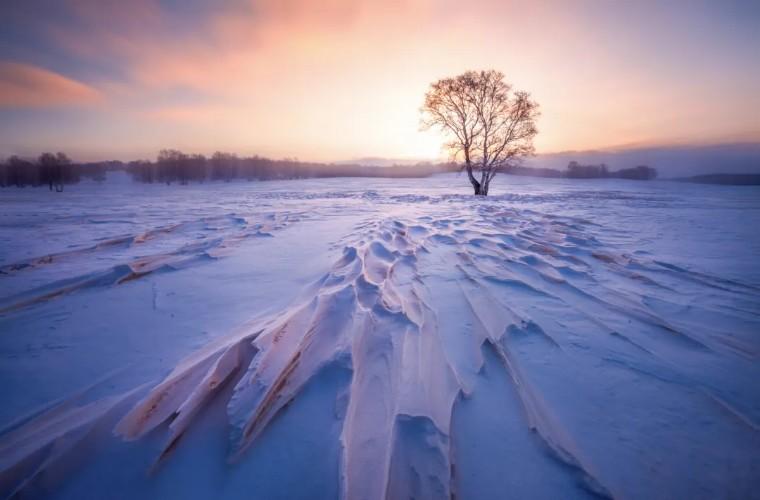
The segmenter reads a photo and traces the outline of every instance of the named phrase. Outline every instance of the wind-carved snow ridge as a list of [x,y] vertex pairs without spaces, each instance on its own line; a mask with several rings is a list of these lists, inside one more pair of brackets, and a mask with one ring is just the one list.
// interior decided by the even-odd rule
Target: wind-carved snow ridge
[[235,378],[236,384],[227,408],[231,426],[232,460],[238,459],[313,376],[328,364],[342,364],[354,371],[342,435],[343,453],[341,477],[344,498],[426,497],[431,498],[449,497],[451,484],[449,439],[452,408],[460,387],[442,349],[434,312],[426,301],[426,290],[416,270],[417,252],[424,251],[423,243],[408,233],[403,223],[395,221],[378,226],[366,242],[346,247],[331,271],[307,289],[306,298],[281,314],[250,325],[240,333],[205,348],[179,366],[121,420],[115,431],[127,439],[139,438],[169,420],[169,435],[159,460],[167,457],[191,422],[193,417],[224,383]]
[[[303,218],[304,214],[297,213],[289,214],[272,213],[261,216],[240,216],[232,214],[221,217],[212,217],[164,226],[139,233],[104,239],[92,246],[50,254],[7,264],[0,267],[0,277],[16,277],[20,274],[35,273],[45,276],[46,268],[69,265],[79,270],[85,268],[87,272],[63,279],[57,279],[31,289],[27,289],[0,298],[0,314],[11,311],[85,289],[121,284],[144,277],[152,273],[171,271],[185,268],[207,261],[222,258],[247,238],[270,237],[277,231]],[[105,269],[95,267],[99,260],[115,260],[112,267]]]
[[139,387],[131,391],[94,400],[89,393],[96,387],[105,383],[108,377],[104,378],[32,415],[22,419],[1,432],[0,445],[0,493],[9,498],[21,495],[41,477],[54,471],[63,463],[76,457],[77,453],[103,438],[105,434],[103,424],[112,425],[119,412],[125,411],[125,404],[129,404],[146,387]]
[[[233,460],[249,447],[284,406],[288,404],[320,369],[331,363],[344,364],[353,370],[342,436],[343,452],[341,477],[344,498],[381,498],[399,495],[409,488],[405,496],[446,497],[450,488],[448,439],[452,406],[459,388],[441,349],[437,333],[435,314],[424,299],[425,290],[416,272],[416,254],[422,247],[406,231],[404,225],[396,221],[377,228],[367,242],[344,248],[342,256],[325,276],[309,290],[311,296],[274,322],[252,342],[257,353],[236,387],[228,406],[228,412],[233,428]],[[422,480],[408,481],[409,470],[419,475]],[[424,429],[408,437],[409,429]]]
[[[65,410],[56,406],[1,436],[2,460],[0,470],[2,492],[20,493],[43,471],[65,456],[66,442],[77,443],[79,433],[118,414],[115,433],[130,442],[153,434],[163,440],[151,470],[155,473],[183,447],[183,440],[216,400],[223,399],[229,433],[228,459],[235,467],[252,453],[275,421],[325,369],[338,367],[351,373],[350,384],[333,398],[340,434],[339,492],[344,499],[418,498],[475,498],[485,483],[538,497],[638,497],[663,494],[658,488],[692,455],[692,448],[670,449],[662,429],[701,452],[711,447],[707,432],[684,432],[683,415],[698,415],[714,432],[732,443],[757,441],[760,407],[749,397],[759,345],[746,331],[707,327],[699,319],[742,325],[756,325],[760,311],[753,299],[759,291],[750,285],[691,271],[646,256],[621,253],[600,241],[599,225],[583,219],[506,208],[499,201],[460,206],[455,198],[394,198],[421,206],[393,215],[366,218],[341,240],[343,247],[330,268],[286,308],[270,312],[213,341],[184,360],[146,394],[139,391]],[[215,222],[224,233],[143,257],[150,263],[117,278],[116,283],[199,255],[212,255],[246,237],[272,233],[300,216],[274,216],[265,224],[226,218]],[[480,446],[500,443],[505,464],[496,476],[473,474],[475,459],[468,446],[477,439]],[[103,249],[94,247],[2,268],[5,273],[19,273]],[[480,392],[499,387],[488,396],[499,401],[499,415],[468,421],[468,408],[482,403]],[[686,283],[715,294],[709,306],[675,295]],[[66,293],[83,284],[115,281],[97,274],[51,287],[51,294]],[[18,308],[49,297],[39,289],[3,302],[5,309]],[[178,226],[106,245],[131,247],[178,231]],[[714,456],[696,465],[704,473],[725,457]],[[696,475],[703,493],[715,485],[709,475]],[[671,496],[690,491],[688,485],[677,485]]]
[[434,310],[430,307],[427,292],[417,270],[418,253],[425,251],[421,239],[416,239],[402,222],[393,221],[376,228],[379,237],[363,246],[363,272],[358,279],[364,296],[352,348],[354,373],[342,438],[344,448],[342,478],[344,498],[448,498],[451,486],[449,441],[452,407],[460,388],[453,370],[443,351]]

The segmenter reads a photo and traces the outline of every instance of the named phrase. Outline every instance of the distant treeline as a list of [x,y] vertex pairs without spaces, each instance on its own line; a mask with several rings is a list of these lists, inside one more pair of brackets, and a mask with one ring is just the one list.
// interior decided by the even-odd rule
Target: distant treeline
[[[124,170],[136,181],[146,183],[181,183],[213,181],[295,179],[329,177],[366,177],[411,178],[426,177],[436,173],[461,171],[461,167],[455,163],[420,163],[413,165],[400,165],[385,167],[345,163],[327,163],[305,162],[290,159],[276,160],[258,156],[242,157],[229,153],[217,152],[210,157],[194,154],[187,154],[177,150],[161,150],[155,161],[142,160],[126,163],[115,161],[88,163],[75,163],[64,153],[43,153],[35,161],[12,156],[0,164],[0,187],[48,186],[50,190],[62,191],[64,185],[79,182],[83,177],[103,181],[108,170]],[[546,168],[514,167],[508,173],[515,175],[562,178],[617,178],[641,180],[655,179],[657,171],[649,166],[640,166],[613,171],[604,164],[594,165],[583,165],[572,160],[564,171]]]
[[509,171],[510,174],[516,175],[557,178],[589,179],[608,178],[616,178],[636,180],[650,180],[657,177],[657,173],[656,169],[651,167],[642,165],[630,168],[626,168],[614,171],[609,169],[605,163],[599,164],[584,165],[572,160],[567,166],[565,171],[547,168],[515,167]]
[[385,167],[350,164],[333,164],[297,161],[288,159],[276,160],[258,156],[242,157],[229,153],[217,152],[208,158],[202,155],[186,154],[177,150],[169,149],[160,151],[156,161],[140,160],[127,163],[115,161],[92,163],[73,163],[65,153],[44,153],[34,161],[13,156],[0,164],[0,187],[48,186],[51,190],[62,191],[64,185],[79,182],[83,177],[103,181],[108,170],[125,170],[135,181],[147,183],[181,183],[212,181],[293,179],[325,177],[372,177],[405,178],[426,177],[436,173],[458,171],[459,167],[454,163],[423,163]]
[[157,182],[164,183],[178,182],[184,184],[189,182],[220,181],[229,181],[234,179],[257,180],[292,179],[330,177],[403,177],[408,178],[425,177],[436,173],[459,170],[455,163],[421,163],[413,165],[382,167],[353,164],[331,164],[299,161],[290,159],[276,160],[258,156],[248,157],[239,157],[231,153],[216,152],[209,158],[202,155],[186,154],[177,150],[162,150],[155,162],[147,161],[133,161],[128,164],[127,170],[136,181],[151,183]]
[[110,162],[98,163],[80,164],[72,162],[66,154],[59,152],[55,153],[43,153],[35,160],[22,159],[17,156],[12,156],[0,164],[0,187],[48,186],[50,190],[62,191],[65,185],[79,182],[84,176],[98,180],[104,180],[106,171]]

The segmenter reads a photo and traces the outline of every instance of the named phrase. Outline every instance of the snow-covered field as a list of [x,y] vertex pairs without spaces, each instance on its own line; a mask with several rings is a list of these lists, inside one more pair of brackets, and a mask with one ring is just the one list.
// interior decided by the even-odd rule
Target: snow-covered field
[[63,194],[27,189],[0,192],[0,496],[63,498],[460,498],[760,498],[760,189],[613,180],[578,181],[499,177],[488,199],[473,199],[463,177],[443,175],[430,179],[335,179],[172,186],[131,184],[124,179],[67,187]]

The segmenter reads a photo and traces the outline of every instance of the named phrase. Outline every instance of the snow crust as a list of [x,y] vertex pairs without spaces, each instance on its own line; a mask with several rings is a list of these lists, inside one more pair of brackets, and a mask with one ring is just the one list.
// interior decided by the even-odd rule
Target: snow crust
[[340,179],[180,186],[80,185],[59,196],[28,190],[0,192],[0,340],[2,393],[0,403],[0,491],[4,496],[220,498],[673,498],[758,497],[760,472],[760,232],[760,190],[653,182],[540,180],[506,177],[496,179],[504,194],[479,200],[467,195],[462,177],[443,175],[419,180]]

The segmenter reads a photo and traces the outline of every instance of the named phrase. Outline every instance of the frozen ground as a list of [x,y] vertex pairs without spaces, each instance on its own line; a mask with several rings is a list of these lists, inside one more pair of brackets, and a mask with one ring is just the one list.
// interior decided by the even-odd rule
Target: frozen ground
[[120,180],[69,187],[62,195],[32,189],[0,191],[0,495],[54,498],[465,498],[760,498],[760,190],[661,182],[549,180],[497,177],[494,198],[473,200],[463,178],[446,175],[424,180],[338,179],[177,186],[136,185]]

